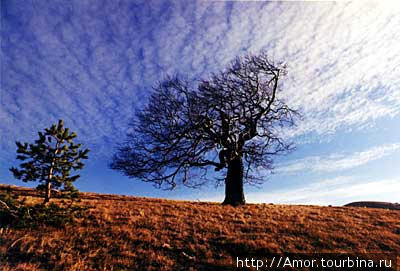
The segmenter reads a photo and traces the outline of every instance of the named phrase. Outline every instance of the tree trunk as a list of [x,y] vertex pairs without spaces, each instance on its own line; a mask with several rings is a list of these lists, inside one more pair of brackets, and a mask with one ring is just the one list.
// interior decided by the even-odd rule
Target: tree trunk
[[45,204],[49,202],[51,195],[51,184],[50,180],[47,180],[46,184],[45,197],[43,204]]
[[51,165],[48,176],[46,184],[46,188],[45,197],[43,204],[47,204],[50,200],[51,194],[51,181],[53,177],[53,174],[56,157],[59,149],[60,143],[58,140],[55,148],[54,155],[54,156],[52,160]]
[[228,163],[228,170],[227,175],[225,181],[225,199],[223,204],[226,204],[236,206],[245,204],[245,200],[243,188],[243,173],[244,169],[243,164],[242,157],[236,157]]

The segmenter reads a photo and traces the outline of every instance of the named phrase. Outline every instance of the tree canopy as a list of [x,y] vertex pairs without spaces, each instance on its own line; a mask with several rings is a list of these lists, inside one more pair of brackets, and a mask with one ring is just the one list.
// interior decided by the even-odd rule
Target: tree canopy
[[225,204],[241,204],[245,202],[243,192],[243,181],[251,183],[259,183],[263,181],[263,172],[272,170],[273,157],[278,154],[283,154],[293,150],[294,146],[282,138],[282,128],[293,126],[299,113],[288,106],[281,97],[280,78],[286,74],[285,66],[272,63],[264,52],[258,55],[249,55],[234,60],[228,68],[206,79],[193,82],[176,77],[168,77],[154,88],[147,103],[135,116],[130,124],[131,132],[128,133],[126,142],[120,146],[111,163],[111,168],[121,171],[127,176],[151,182],[160,187],[172,189],[178,184],[194,187],[204,184],[208,179],[207,169],[212,168],[223,173],[227,169],[225,180],[226,192]]
[[39,138],[32,144],[16,142],[17,148],[17,159],[23,161],[18,168],[12,167],[10,170],[16,178],[25,182],[32,181],[40,181],[39,187],[44,187],[46,191],[44,203],[49,202],[51,194],[51,187],[58,188],[62,187],[66,190],[70,191],[74,190],[72,183],[78,179],[80,175],[71,176],[71,170],[77,170],[81,169],[85,166],[80,160],[88,158],[89,149],[80,149],[82,145],[73,143],[73,139],[77,136],[75,132],[70,132],[69,128],[65,128],[63,120],[59,120],[58,125],[53,125],[42,132],[38,132]]

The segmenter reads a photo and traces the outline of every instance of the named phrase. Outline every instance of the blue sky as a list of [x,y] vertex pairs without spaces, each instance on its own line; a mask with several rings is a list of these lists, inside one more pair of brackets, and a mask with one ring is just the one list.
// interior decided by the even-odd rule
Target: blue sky
[[168,74],[186,74],[193,78],[206,77],[224,67],[236,56],[266,50],[273,60],[286,62],[289,74],[282,81],[286,102],[302,111],[306,118],[283,136],[297,143],[297,151],[277,159],[275,174],[261,187],[245,187],[247,202],[263,202],[338,205],[357,200],[371,200],[400,201],[400,71],[400,4],[388,1],[331,2],[191,1],[40,1],[3,1],[1,3],[0,166],[0,183],[33,186],[14,179],[8,169],[17,163],[15,141],[33,141],[39,131],[63,118],[67,127],[77,131],[79,141],[91,149],[90,159],[75,186],[83,191],[181,199],[222,201],[224,192],[223,187],[215,188],[212,181],[206,186],[197,190],[182,188],[172,191],[157,190],[149,184],[129,179],[106,167],[118,143],[123,141],[129,120],[134,110],[142,106],[152,86]]

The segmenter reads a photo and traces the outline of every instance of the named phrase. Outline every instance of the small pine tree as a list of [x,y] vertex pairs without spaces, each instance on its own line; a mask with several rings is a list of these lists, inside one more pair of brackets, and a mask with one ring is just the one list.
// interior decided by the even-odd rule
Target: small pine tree
[[80,150],[82,144],[73,144],[73,139],[77,136],[75,132],[70,133],[68,128],[64,128],[63,120],[59,120],[58,125],[53,125],[49,128],[46,128],[44,132],[38,132],[39,138],[34,144],[16,142],[17,148],[17,159],[24,161],[20,166],[20,170],[14,167],[10,168],[15,178],[20,179],[25,182],[32,181],[40,181],[39,187],[45,188],[45,194],[44,205],[50,200],[52,187],[59,188],[63,186],[64,190],[73,191],[75,190],[72,183],[78,179],[81,175],[70,176],[71,170],[77,170],[82,169],[84,165],[80,159],[88,159],[89,149]]

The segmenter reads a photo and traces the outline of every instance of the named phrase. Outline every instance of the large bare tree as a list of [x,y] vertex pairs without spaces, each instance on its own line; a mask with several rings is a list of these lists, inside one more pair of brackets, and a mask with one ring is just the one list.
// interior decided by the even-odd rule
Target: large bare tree
[[281,98],[280,79],[286,72],[284,66],[271,63],[265,52],[258,55],[251,55],[235,59],[228,68],[212,76],[206,80],[191,82],[177,78],[168,78],[155,87],[146,105],[137,113],[131,123],[126,142],[121,144],[110,165],[112,169],[122,171],[125,175],[148,182],[153,182],[156,186],[172,189],[178,184],[194,187],[204,184],[210,177],[206,170],[211,167],[223,174],[224,179],[218,173],[216,181],[225,180],[225,204],[238,205],[245,203],[243,188],[244,182],[259,183],[263,181],[263,174],[272,170],[274,155],[287,153],[293,149],[293,145],[283,140],[282,129],[293,125],[298,113],[287,105]]

